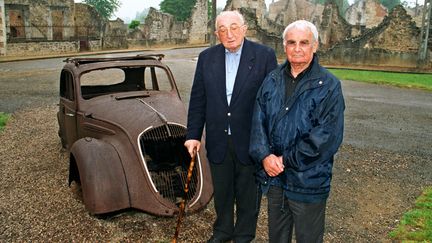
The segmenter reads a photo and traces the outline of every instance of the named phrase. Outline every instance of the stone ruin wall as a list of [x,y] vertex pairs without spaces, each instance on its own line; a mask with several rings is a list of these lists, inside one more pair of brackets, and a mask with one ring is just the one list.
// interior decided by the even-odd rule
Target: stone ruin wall
[[364,26],[367,28],[372,28],[378,26],[382,21],[387,14],[387,10],[384,6],[380,4],[378,0],[361,0],[356,2],[347,9],[345,13],[345,17],[346,21],[352,25],[357,25]]
[[5,19],[5,15],[4,0],[0,0],[0,56],[2,56],[6,55],[6,34]]
[[352,28],[346,20],[339,14],[339,10],[337,5],[333,3],[329,3],[325,5],[324,10],[322,14],[322,20],[320,25],[316,25],[319,31],[320,44],[319,49],[324,51],[330,48],[340,42],[343,41],[351,36]]
[[[380,25],[367,31],[361,36],[349,39],[339,43],[327,51],[319,54],[324,64],[333,65],[342,65],[346,64],[355,65],[366,65],[388,67],[406,67],[415,69],[417,65],[417,58],[419,31],[411,17],[401,5],[397,5],[384,19]],[[431,62],[424,67],[428,69],[432,68]]]
[[[145,46],[164,45],[168,45],[183,44],[187,42],[188,36],[188,23],[184,22],[176,21],[172,15],[161,12],[151,7],[146,18],[144,25],[140,25],[140,30],[142,33],[142,40],[132,40],[133,41],[131,45]],[[139,36],[136,32],[135,35]],[[130,44],[131,40],[128,40]]]
[[[361,12],[366,16],[365,20],[366,26],[360,24],[352,25],[339,15],[336,7],[329,3],[325,6],[313,4],[305,0],[280,0],[271,4],[267,13],[264,0],[228,0],[226,9],[241,8],[243,14],[247,15],[247,21],[249,26],[248,37],[255,39],[274,48],[280,56],[284,57],[281,33],[286,25],[295,19],[306,19],[316,24],[320,33],[320,52],[323,56],[323,60],[335,64],[375,63],[379,65],[391,65],[411,63],[415,59],[418,46],[418,30],[402,7],[392,12],[388,19],[380,20],[383,14],[382,5],[376,5],[376,0],[363,0],[364,4],[373,4],[374,11]],[[76,39],[87,37],[90,51],[105,48],[123,48],[127,46],[137,47],[161,45],[200,44],[208,43],[208,21],[207,13],[208,3],[204,0],[198,0],[189,21],[181,22],[174,20],[173,16],[151,9],[145,23],[129,35],[126,46],[120,39],[117,44],[113,38],[112,44],[108,37],[119,36],[125,33],[120,20],[108,23],[103,23],[94,11],[84,4],[67,5],[74,0],[50,0],[49,3],[54,5],[47,9],[45,5],[45,12],[62,9],[66,9],[66,22],[81,26],[87,25],[89,28],[82,30],[76,27],[72,32],[62,31],[67,36],[71,36]],[[1,0],[8,4],[12,2],[17,6],[21,6],[27,22],[35,21],[50,24],[49,19],[42,9],[47,1],[39,0],[32,1],[20,0]],[[54,44],[52,49],[59,52],[80,51],[80,42],[72,45],[64,46]],[[29,7],[36,8],[40,6],[40,10],[34,10],[33,13],[41,13],[38,18],[29,16]],[[377,27],[367,28],[368,18],[380,23]],[[16,52],[20,49],[25,50],[32,50],[32,48],[19,48],[7,43],[7,47]],[[36,35],[38,31],[26,33],[26,35]],[[105,33],[105,42],[100,41]],[[392,61],[393,57],[403,61]],[[49,37],[49,30],[45,32]],[[33,47],[34,50],[42,47]],[[354,15],[354,9],[350,15]]]
[[[397,5],[390,13],[389,16],[385,17],[383,21],[376,29],[375,34],[368,38],[366,42],[363,47],[367,49],[380,49],[392,51],[397,52],[404,52],[417,53],[418,49],[418,39],[420,31],[416,26],[411,16],[407,14],[406,10],[400,5]],[[371,33],[375,33],[372,30]]]
[[197,0],[196,4],[193,10],[192,11],[191,17],[189,20],[189,26],[190,26],[189,30],[188,43],[191,44],[199,44],[208,43],[208,24],[209,20],[207,12],[208,8],[208,1],[201,1]]
[[104,32],[103,43],[102,42],[103,49],[126,49],[128,48],[127,37],[126,39],[127,33],[127,28],[125,28],[125,26],[124,21],[119,18],[115,19],[117,20],[109,21],[107,22],[105,28]]
[[136,48],[144,46],[146,47],[153,46],[168,45],[168,46],[180,44],[204,44],[208,43],[208,25],[209,21],[207,12],[208,10],[208,2],[205,0],[197,0],[197,1],[192,11],[191,16],[187,21],[177,21],[172,15],[162,12],[151,7],[143,25],[140,25],[138,29],[132,31],[128,35],[128,42],[131,47]]
[[[368,28],[350,24],[340,15],[336,5],[329,3],[324,6],[320,17],[313,17],[313,11],[308,13],[309,18],[303,18],[315,23],[319,30],[320,36],[320,43],[319,52],[322,62],[328,65],[367,65],[392,66],[401,66],[415,69],[417,65],[417,58],[419,30],[412,18],[402,6],[395,7],[388,17],[383,17],[384,13],[382,5],[373,5],[377,10],[367,12],[368,18],[373,20],[370,25],[375,21],[375,27]],[[281,0],[271,4],[266,19],[277,18],[273,25],[265,27],[259,25],[259,15],[254,22],[254,10],[242,10],[243,14],[247,14],[247,21],[249,26],[248,37],[253,37],[260,42],[270,46],[275,49],[279,57],[285,58],[283,51],[281,34],[286,24],[282,25],[283,21],[288,20],[280,14],[288,11],[283,11],[284,7],[290,9],[296,13],[306,13],[298,10],[303,8],[297,7],[295,3],[302,0]],[[432,68],[432,62],[430,61],[429,67],[426,65],[427,68]],[[367,2],[375,2],[375,0],[364,0]],[[231,0],[234,1],[243,1],[241,0]]]
[[[74,4],[73,0],[58,0],[54,1],[38,0],[5,0],[6,18],[13,22],[15,21],[25,33],[25,39],[36,39],[38,38],[50,40],[56,40],[56,37],[67,38],[72,37],[74,33],[74,29],[69,26],[71,22],[73,26],[73,12]],[[9,29],[7,29],[7,34],[11,34]],[[23,19],[20,22],[19,18]]]
[[264,0],[244,0],[240,1],[236,0],[227,0],[226,4],[225,9],[249,9],[253,12],[256,17],[258,25],[262,26],[264,21],[267,14],[267,8]]
[[86,4],[82,3],[76,3],[75,6],[74,18],[75,28],[75,34],[76,38],[81,40],[94,39],[101,39],[101,32],[105,23],[102,18],[94,8]]
[[17,33],[11,40],[6,39],[6,46],[8,51],[8,55],[14,56],[33,55],[47,55],[57,53],[76,53],[82,51],[92,51],[104,49],[109,49],[128,48],[126,37],[127,28],[122,20],[108,21],[104,21],[94,8],[84,3],[74,3],[74,0],[4,0],[5,6],[5,21],[10,27],[5,26],[5,33],[9,36],[12,29]]
[[[19,36],[11,41],[6,40],[7,52],[8,55],[22,56],[31,55],[46,55],[54,53],[63,53],[76,52],[78,45],[72,41],[63,41],[73,38],[74,34],[74,28],[72,27],[74,22],[73,16],[74,8],[74,4],[73,0],[53,0],[49,1],[43,0],[5,0],[5,21],[7,25],[14,26]],[[11,35],[11,28],[6,27],[6,35]]]
[[324,6],[320,4],[314,4],[306,0],[279,0],[279,1],[271,3],[269,7],[268,19],[276,23],[285,27],[290,23],[296,20],[300,19],[304,19],[309,21],[318,26],[320,25],[322,13],[324,9]]

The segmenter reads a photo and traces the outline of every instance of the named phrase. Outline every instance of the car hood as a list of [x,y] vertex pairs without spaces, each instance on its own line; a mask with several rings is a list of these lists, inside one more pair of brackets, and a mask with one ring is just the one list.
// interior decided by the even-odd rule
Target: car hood
[[80,110],[85,111],[84,115],[91,118],[111,123],[121,127],[127,131],[139,133],[151,126],[155,127],[163,125],[167,123],[174,123],[186,126],[186,110],[184,105],[176,94],[166,93],[167,94],[162,94],[147,96],[130,96],[120,96],[112,95],[86,101],[87,105],[88,106]]

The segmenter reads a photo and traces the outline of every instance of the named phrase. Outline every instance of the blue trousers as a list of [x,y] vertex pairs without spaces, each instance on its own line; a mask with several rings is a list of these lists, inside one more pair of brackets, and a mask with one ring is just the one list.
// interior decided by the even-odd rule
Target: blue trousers
[[269,243],[284,243],[291,242],[294,228],[296,243],[319,243],[323,242],[325,222],[325,216],[326,202],[318,203],[306,203],[290,200],[285,197],[282,187],[271,186],[267,194],[268,202],[268,215],[269,237]]

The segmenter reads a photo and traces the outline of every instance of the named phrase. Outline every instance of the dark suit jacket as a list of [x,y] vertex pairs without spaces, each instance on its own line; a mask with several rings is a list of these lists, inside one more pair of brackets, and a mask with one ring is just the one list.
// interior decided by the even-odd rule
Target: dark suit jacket
[[223,161],[227,150],[228,132],[227,134],[228,124],[230,125],[232,139],[237,157],[244,164],[254,164],[248,154],[252,115],[254,103],[257,91],[265,77],[270,71],[276,68],[277,62],[274,50],[268,47],[244,39],[243,47],[230,105],[228,106],[226,91],[225,64],[225,49],[222,44],[217,45],[209,48],[200,53],[195,73],[191,94],[189,106],[188,117],[187,139],[192,139],[201,140],[204,125],[206,129],[206,144],[207,156],[210,162],[215,163],[219,163]]

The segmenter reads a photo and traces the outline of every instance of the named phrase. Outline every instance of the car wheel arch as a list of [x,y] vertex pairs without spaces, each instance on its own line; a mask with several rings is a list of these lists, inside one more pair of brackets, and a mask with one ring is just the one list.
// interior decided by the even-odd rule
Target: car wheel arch
[[76,181],[80,183],[82,190],[84,203],[88,211],[92,214],[102,214],[116,211],[130,207],[130,198],[126,179],[120,157],[114,146],[101,140],[93,138],[81,138],[74,143],[70,150],[70,160],[69,183]]

